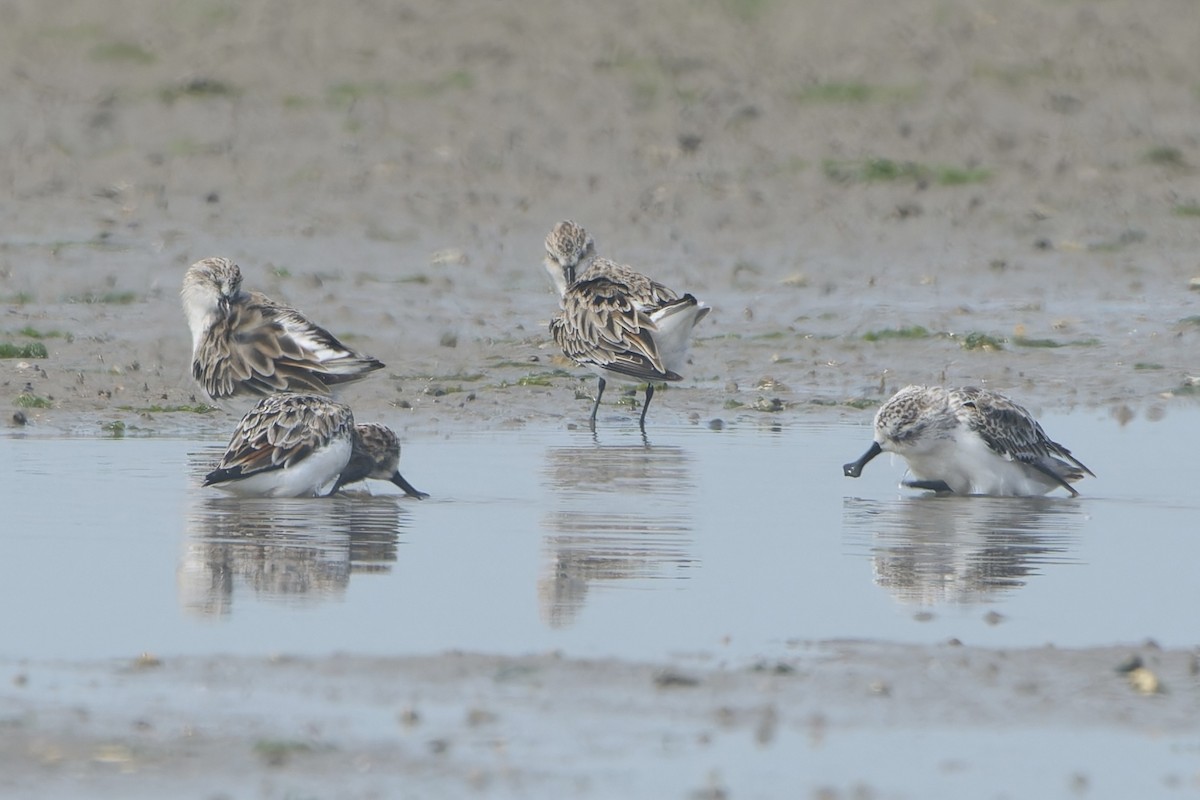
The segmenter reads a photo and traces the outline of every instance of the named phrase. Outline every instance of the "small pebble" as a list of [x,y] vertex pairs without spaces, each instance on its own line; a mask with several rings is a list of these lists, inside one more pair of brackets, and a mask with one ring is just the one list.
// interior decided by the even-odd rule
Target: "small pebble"
[[656,673],[653,679],[654,684],[659,687],[693,687],[699,685],[700,681],[696,678],[670,669],[666,669]]
[[458,248],[451,247],[433,252],[430,257],[430,264],[434,266],[467,266],[470,262],[469,257],[465,250]]
[[137,658],[134,665],[139,668],[147,668],[158,667],[162,665],[162,661],[156,656],[148,652],[143,652]]
[[482,709],[472,709],[468,712],[467,719],[467,725],[474,727],[495,722],[498,718],[495,713]]
[[1127,678],[1131,686],[1138,692],[1144,695],[1160,694],[1163,691],[1163,687],[1157,676],[1150,669],[1143,667],[1137,667],[1128,673]]

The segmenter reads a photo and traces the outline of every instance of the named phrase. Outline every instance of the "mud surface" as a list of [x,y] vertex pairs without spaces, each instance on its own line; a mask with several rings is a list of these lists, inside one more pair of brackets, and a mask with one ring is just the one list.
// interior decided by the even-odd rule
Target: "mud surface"
[[[770,797],[786,786],[788,796],[839,797],[910,796],[936,794],[958,774],[980,774],[989,764],[1036,763],[1039,758],[1028,731],[1074,729],[1118,743],[1148,737],[1194,749],[1200,725],[1196,656],[1152,648],[1013,651],[834,642],[797,646],[795,658],[745,665],[690,664],[668,667],[625,662],[566,660],[550,655],[509,658],[467,654],[395,659],[337,656],[322,660],[158,659],[147,656],[129,662],[5,664],[0,668],[17,687],[8,691],[0,737],[0,787],[13,796],[126,797],[189,796],[219,797],[376,796],[505,796]],[[1111,742],[1080,762],[1064,742],[1060,770],[1031,782],[1016,769],[988,788],[998,796],[1019,796],[1031,787],[1103,794],[1128,786],[1102,762]],[[1152,760],[1124,770],[1146,778],[1143,788],[1195,788],[1194,760],[1183,757],[1184,770]],[[857,767],[824,784],[820,761],[840,758],[840,743],[864,737]],[[1133,658],[1172,695],[1142,694],[1116,668]],[[920,754],[919,737],[945,741],[918,782],[903,759]],[[982,732],[1012,737],[1001,756],[964,744]]]
[[705,299],[717,309],[702,325],[683,390],[664,393],[654,416],[669,421],[775,410],[785,417],[844,403],[866,406],[907,382],[986,382],[1036,406],[1144,406],[1165,392],[1190,391],[1200,327],[1189,279],[1199,274],[1200,192],[1194,28],[1188,2],[1037,2],[788,4],[747,0],[604,5],[365,4],[298,14],[278,3],[25,2],[5,2],[0,30],[4,153],[0,290],[2,339],[17,346],[44,343],[48,359],[0,359],[1,395],[38,427],[87,433],[113,422],[152,431],[230,427],[230,420],[154,411],[194,405],[187,334],[176,293],[187,264],[220,253],[239,261],[251,286],[290,302],[390,367],[345,394],[362,417],[384,417],[399,427],[579,420],[595,381],[558,360],[544,329],[556,303],[539,268],[543,238],[556,219],[570,216],[590,227],[601,251]]
[[[640,3],[356,3],[300,10],[283,1],[204,2],[0,2],[0,228],[0,342],[19,353],[0,360],[0,406],[9,433],[228,435],[235,418],[225,411],[199,413],[177,288],[188,263],[221,254],[240,262],[249,285],[297,306],[389,368],[346,392],[360,419],[379,419],[403,431],[582,422],[595,381],[558,359],[544,327],[556,304],[539,266],[543,237],[557,219],[573,217],[590,228],[602,254],[633,264],[716,308],[700,327],[687,379],[655,400],[650,424],[848,414],[865,421],[878,401],[906,382],[989,383],[1034,408],[1108,407],[1121,419],[1195,392],[1200,222],[1198,36],[1190,0],[785,3],[771,0]],[[8,664],[0,744],[6,795],[162,796],[169,775],[194,795],[241,796],[229,786],[255,780],[254,796],[295,796],[285,774],[326,794],[377,795],[371,775],[413,777],[447,795],[479,788],[558,796],[580,790],[579,773],[610,797],[630,787],[612,776],[623,753],[662,750],[665,730],[695,751],[726,725],[747,742],[774,725],[800,732],[847,725],[886,732],[897,718],[916,725],[1187,730],[1195,741],[1195,687],[1178,653],[1164,654],[1174,694],[1141,698],[1111,672],[1118,653],[828,646],[825,655],[784,676],[739,670],[703,674],[698,688],[655,685],[657,667],[457,656],[387,662],[335,659],[301,663],[193,661],[128,672],[109,664]],[[573,771],[553,746],[573,719],[608,731],[578,751],[607,753]],[[674,795],[725,796],[721,777],[700,769],[669,786]],[[278,704],[238,708],[257,686],[277,691]],[[184,697],[216,692],[217,702],[195,718]],[[384,715],[377,731],[345,704]],[[41,693],[42,672],[71,690]],[[928,692],[906,689],[936,670]],[[333,784],[333,768],[360,777]],[[105,706],[99,691],[128,701]],[[422,722],[403,726],[410,705]]]

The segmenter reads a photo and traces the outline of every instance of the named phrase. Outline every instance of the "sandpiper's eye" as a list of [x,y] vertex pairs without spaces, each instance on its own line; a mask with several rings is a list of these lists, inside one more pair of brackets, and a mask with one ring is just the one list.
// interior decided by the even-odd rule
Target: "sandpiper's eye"
[[910,424],[895,428],[892,433],[892,439],[902,442],[911,440],[919,436],[923,426],[916,424]]

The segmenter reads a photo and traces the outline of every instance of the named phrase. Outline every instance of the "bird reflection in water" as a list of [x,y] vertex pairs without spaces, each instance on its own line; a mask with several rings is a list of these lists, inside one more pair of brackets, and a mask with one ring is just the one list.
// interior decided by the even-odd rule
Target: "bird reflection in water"
[[1088,517],[1080,504],[1057,498],[999,498],[938,496],[928,495],[879,502],[847,497],[842,508],[846,541],[861,548],[873,561],[875,583],[889,591],[897,602],[930,606],[946,604],[970,605],[987,603],[1023,585],[1046,565],[1077,563],[1071,555],[1078,545],[1079,534]]
[[188,514],[186,547],[176,576],[181,605],[188,611],[204,615],[230,615],[235,589],[239,584],[269,600],[300,604],[313,603],[343,594],[353,573],[389,572],[397,557],[398,536],[405,523],[400,495],[353,495],[314,499],[238,498],[205,495],[196,497]]
[[636,579],[684,579],[697,562],[691,555],[693,530],[691,507],[695,487],[691,474],[691,453],[677,446],[653,446],[644,441],[638,445],[602,446],[597,443],[547,449],[544,483],[551,495],[551,508],[543,518],[542,526],[548,533],[543,544],[543,565],[538,584],[539,606],[543,620],[553,628],[569,627],[583,607],[590,587],[599,582]]

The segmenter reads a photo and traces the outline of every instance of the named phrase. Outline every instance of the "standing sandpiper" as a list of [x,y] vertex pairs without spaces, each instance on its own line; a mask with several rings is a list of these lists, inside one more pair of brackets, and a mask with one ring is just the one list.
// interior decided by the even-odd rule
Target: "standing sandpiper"
[[593,426],[607,379],[647,385],[639,424],[644,432],[646,414],[657,382],[674,382],[683,379],[678,371],[686,362],[693,327],[712,309],[689,294],[681,295],[627,266],[594,255],[594,241],[581,226],[571,220],[558,223],[547,237],[544,265],[561,297],[561,310],[550,322],[551,335],[567,357],[594,372],[599,377],[598,390],[589,416]]

